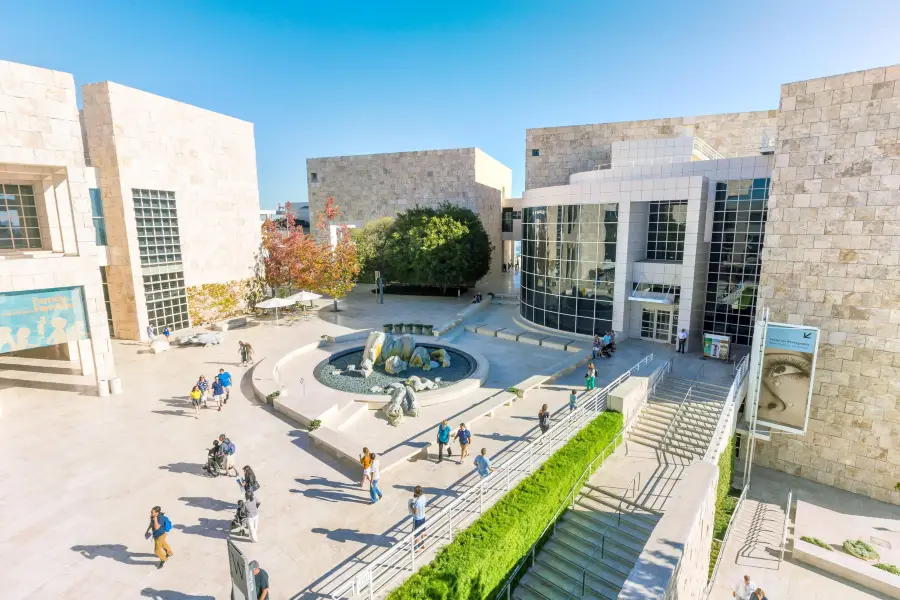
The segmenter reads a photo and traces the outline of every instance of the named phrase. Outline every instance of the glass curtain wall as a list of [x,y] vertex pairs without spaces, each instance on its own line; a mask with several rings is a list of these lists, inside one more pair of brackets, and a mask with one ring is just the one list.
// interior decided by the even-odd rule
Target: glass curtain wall
[[730,336],[733,344],[746,345],[751,344],[756,310],[757,290],[760,278],[761,255],[763,247],[770,179],[766,178],[717,182],[711,244],[704,326],[704,332]]
[[520,311],[522,316],[533,323],[555,329],[589,335],[605,332],[612,329],[613,296],[618,220],[618,206],[614,204],[551,206],[527,208],[523,211],[523,228]]

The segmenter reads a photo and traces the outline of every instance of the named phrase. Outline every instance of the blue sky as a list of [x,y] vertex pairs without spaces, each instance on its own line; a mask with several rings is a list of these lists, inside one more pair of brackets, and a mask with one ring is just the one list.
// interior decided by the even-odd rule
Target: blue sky
[[5,25],[0,39],[0,58],[74,73],[77,84],[110,80],[255,122],[261,206],[306,199],[306,157],[478,146],[513,169],[515,195],[524,189],[525,128],[777,108],[780,83],[900,62],[900,1],[756,0],[751,2],[455,0],[450,2],[343,2],[338,0],[274,2],[182,1],[5,1],[2,10]]

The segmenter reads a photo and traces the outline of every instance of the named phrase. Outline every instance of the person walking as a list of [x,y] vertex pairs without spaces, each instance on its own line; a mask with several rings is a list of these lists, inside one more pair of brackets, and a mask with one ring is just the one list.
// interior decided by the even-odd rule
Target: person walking
[[145,533],[145,537],[149,539],[151,535],[154,542],[154,554],[161,560],[156,568],[161,569],[169,558],[174,554],[167,542],[167,533],[171,531],[172,525],[170,520],[161,510],[160,506],[155,506],[151,509],[150,516],[150,523]]
[[217,375],[212,382],[212,392],[214,400],[217,404],[218,408],[218,411],[221,411],[223,405],[225,394],[224,387],[219,380]]
[[[413,532],[419,530],[425,523],[425,508],[426,502],[424,496],[423,488],[417,484],[414,489],[413,496],[408,503],[409,514],[413,517]],[[417,548],[420,544],[424,547],[424,535],[417,535],[415,541]]]
[[271,600],[269,592],[269,577],[266,571],[260,568],[258,561],[253,560],[249,564],[249,568],[254,578],[255,588],[257,592],[257,600]]
[[681,353],[685,353],[685,346],[688,335],[685,329],[683,327],[678,335],[678,345],[677,352]]
[[586,391],[589,391],[595,389],[595,385],[597,373],[596,369],[593,363],[589,363],[585,377],[586,383]]
[[446,419],[443,419],[439,425],[437,433],[438,455],[438,463],[441,463],[443,458],[443,452],[444,446],[447,446],[447,457],[451,456],[451,451],[449,446],[451,429]]
[[383,495],[378,485],[380,478],[380,462],[376,453],[372,452],[370,455],[371,460],[369,470],[370,468],[370,496],[372,505],[382,498]]
[[255,497],[253,492],[246,492],[244,506],[247,512],[247,518],[250,540],[255,543],[258,542],[259,516],[259,511],[260,501]]
[[577,397],[576,390],[572,389],[569,396],[569,401],[568,405],[570,413],[576,409],[577,401]]
[[168,325],[166,325],[163,330],[163,334],[166,338],[167,343],[169,340],[171,335],[171,331]]
[[465,423],[461,423],[457,432],[455,432],[453,437],[459,441],[460,447],[460,458],[458,464],[462,464],[463,460],[468,456],[468,448],[471,443],[472,435],[471,431],[467,429]]
[[232,377],[230,372],[225,371],[222,367],[219,370],[218,378],[223,387],[225,391],[225,395],[224,402],[226,405],[230,397],[230,392],[232,384]]
[[475,457],[474,464],[480,477],[483,479],[487,477],[497,469],[491,466],[490,461],[486,455],[487,453],[487,448],[482,448],[479,456]]
[[156,336],[156,332],[154,327],[152,323],[150,324],[149,324],[146,331],[148,336],[149,344],[147,345],[152,345],[153,342]]
[[196,385],[199,389],[201,393],[201,399],[203,403],[205,408],[208,408],[208,397],[209,383],[203,375],[200,375]]
[[192,405],[195,410],[195,418],[199,418],[202,393],[199,388],[199,386],[195,384],[192,388],[190,393],[190,397]]
[[252,469],[248,464],[243,467],[243,478],[238,478],[237,481],[245,493],[250,492],[255,494],[261,487]]
[[538,422],[542,435],[547,433],[550,428],[551,413],[550,412],[547,404],[543,404],[543,405],[538,414]]
[[754,599],[755,600],[768,600],[767,595],[766,597],[765,593],[762,588],[757,588],[754,593],[755,594]]
[[362,466],[363,471],[363,475],[360,483],[360,487],[364,488],[366,482],[369,478],[370,474],[371,458],[370,452],[368,448],[364,447],[362,452],[360,455],[359,461]]
[[239,475],[235,465],[235,458],[236,448],[229,438],[228,439],[224,433],[219,436],[220,445],[222,446],[225,460],[226,477],[233,469],[235,476]]
[[252,346],[248,343],[243,342],[239,340],[239,352],[241,359],[241,367],[253,363],[253,351]]
[[735,590],[732,596],[741,600],[750,600],[757,587],[755,583],[753,583],[749,575],[744,575],[737,585]]
[[600,350],[600,344],[601,342],[599,334],[595,333],[594,336],[592,346],[592,357],[595,361],[598,358]]

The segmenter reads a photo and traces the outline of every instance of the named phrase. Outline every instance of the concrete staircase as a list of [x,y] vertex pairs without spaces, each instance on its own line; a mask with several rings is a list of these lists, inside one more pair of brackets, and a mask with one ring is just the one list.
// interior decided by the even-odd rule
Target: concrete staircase
[[567,510],[557,523],[553,535],[535,558],[534,564],[520,581],[513,592],[513,597],[522,600],[535,600],[581,598],[612,600],[616,598],[661,515],[639,504],[590,484],[584,484],[573,509]]
[[[704,455],[709,445],[730,388],[669,376],[659,385],[644,407],[636,423],[628,433],[629,442],[652,448],[660,452],[691,461]],[[690,397],[686,399],[689,389]]]

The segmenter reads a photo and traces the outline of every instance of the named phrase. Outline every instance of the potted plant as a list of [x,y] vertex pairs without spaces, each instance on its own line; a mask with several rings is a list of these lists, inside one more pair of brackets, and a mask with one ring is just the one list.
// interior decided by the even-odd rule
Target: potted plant
[[414,324],[412,325],[413,331],[413,333],[418,334],[422,334],[422,330],[423,326],[420,324]]
[[384,323],[383,328],[384,333],[392,333],[393,331],[393,325],[391,324],[385,324]]
[[396,334],[402,334],[403,332],[403,324],[398,323],[393,325],[393,333]]
[[406,323],[402,325],[402,333],[406,334],[411,333],[412,333],[412,325],[410,324]]
[[422,333],[427,336],[432,336],[433,334],[433,325],[422,325]]

